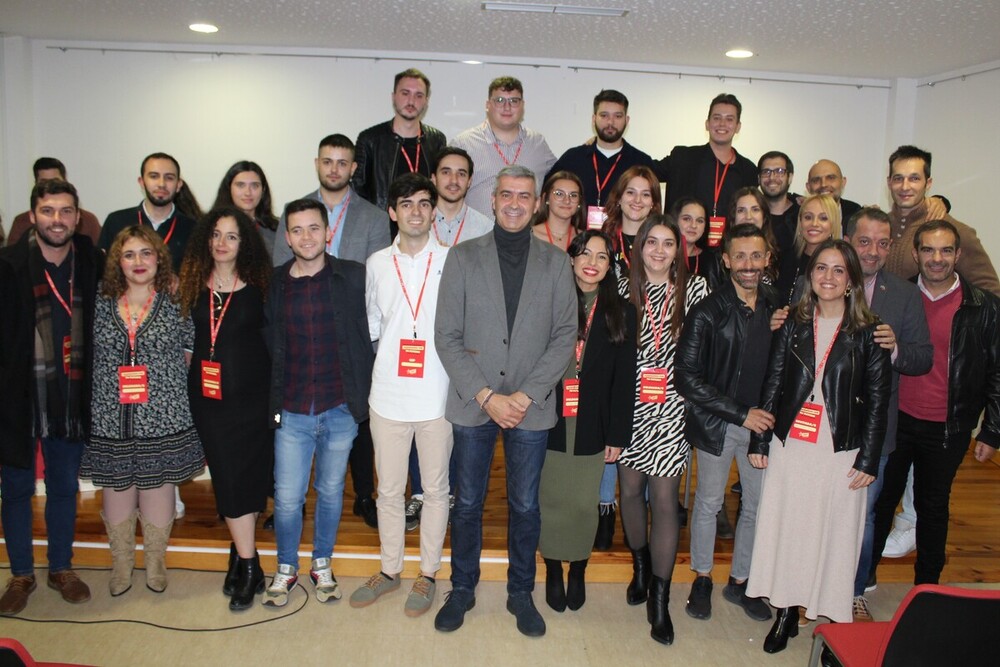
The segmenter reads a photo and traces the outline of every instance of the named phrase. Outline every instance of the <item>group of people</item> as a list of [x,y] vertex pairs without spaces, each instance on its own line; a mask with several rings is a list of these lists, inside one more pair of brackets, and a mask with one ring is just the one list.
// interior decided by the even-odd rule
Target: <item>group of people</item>
[[[147,587],[161,593],[167,584],[164,554],[174,518],[175,487],[207,465],[233,543],[223,587],[232,610],[285,605],[298,580],[304,504],[312,472],[316,497],[310,578],[320,602],[343,597],[331,566],[350,463],[358,513],[380,531],[381,567],[349,596],[351,607],[364,607],[401,588],[405,532],[420,526],[420,571],[403,604],[406,615],[419,616],[433,608],[446,533],[451,524],[451,588],[433,623],[440,632],[456,631],[475,605],[483,534],[483,509],[497,437],[503,437],[509,517],[507,607],[523,635],[543,636],[546,625],[533,600],[537,551],[545,563],[545,603],[557,612],[584,606],[587,559],[612,541],[617,510],[634,564],[625,602],[646,605],[652,639],[667,645],[675,640],[668,605],[680,529],[679,482],[696,451],[697,487],[691,518],[691,567],[697,574],[684,610],[695,619],[710,619],[715,542],[733,460],[743,487],[730,576],[722,595],[756,621],[775,620],[763,649],[780,652],[803,619],[870,620],[865,599],[912,465],[916,514],[916,583],[936,582],[943,568],[950,485],[985,407],[974,455],[983,462],[1000,446],[999,282],[974,232],[928,200],[931,154],[903,145],[888,159],[892,212],[843,200],[844,179],[837,164],[822,159],[811,168],[805,197],[791,195],[793,165],[786,154],[772,150],[755,165],[732,148],[742,109],[736,97],[723,93],[709,104],[706,146],[678,146],[659,162],[625,142],[629,100],[608,89],[594,97],[594,138],[556,158],[540,135],[523,127],[523,85],[509,76],[490,82],[484,122],[452,140],[423,123],[431,81],[412,68],[395,77],[392,120],[362,131],[356,144],[340,133],[322,138],[314,162],[320,187],[274,214],[265,172],[254,162],[236,162],[225,175],[212,210],[194,220],[179,210],[180,166],[167,153],[152,153],[140,165],[144,201],[87,230],[76,190],[62,172],[37,178],[21,239],[0,253],[0,384],[0,475],[3,527],[12,569],[0,613],[20,613],[35,587],[30,528],[36,442],[46,463],[49,582],[69,603],[89,600],[89,589],[71,569],[78,475],[102,488],[102,512],[112,553],[111,596],[132,587],[137,523],[141,523]],[[268,585],[256,550],[256,527],[272,494],[278,566]]]

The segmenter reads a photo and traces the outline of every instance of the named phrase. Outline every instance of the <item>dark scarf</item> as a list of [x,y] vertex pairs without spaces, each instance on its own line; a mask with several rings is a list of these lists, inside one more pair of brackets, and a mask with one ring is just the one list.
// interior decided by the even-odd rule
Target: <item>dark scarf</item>
[[[84,370],[84,311],[82,290],[74,289],[71,306],[72,311],[70,364],[65,395],[58,385],[60,376],[56,364],[62,364],[62,341],[54,341],[52,335],[51,291],[45,276],[44,261],[33,230],[28,236],[28,270],[35,304],[34,369],[36,395],[34,435],[38,437],[53,437],[82,440],[84,436],[81,418],[81,410]],[[75,262],[75,249],[66,260]],[[74,263],[71,276],[71,282],[76,274]]]
[[518,307],[524,276],[526,271],[528,256],[532,233],[529,226],[517,232],[510,232],[495,224],[494,229],[494,237],[498,251],[498,256],[502,280],[508,327],[508,336],[511,335]]

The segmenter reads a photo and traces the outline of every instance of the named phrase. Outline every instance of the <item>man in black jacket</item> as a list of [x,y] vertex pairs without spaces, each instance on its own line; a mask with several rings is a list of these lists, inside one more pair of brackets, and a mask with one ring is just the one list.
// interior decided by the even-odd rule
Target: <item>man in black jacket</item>
[[[440,131],[421,122],[431,95],[431,85],[427,75],[412,67],[396,75],[391,99],[394,111],[393,119],[362,130],[357,139],[355,158],[358,166],[353,177],[353,187],[363,198],[376,205],[384,214],[387,210],[389,186],[400,174],[418,172],[430,178],[439,152],[447,143],[445,135]],[[397,232],[396,223],[391,223],[391,234],[394,239]]]
[[40,440],[45,467],[46,501],[45,514],[48,543],[48,586],[59,591],[66,602],[81,603],[90,600],[90,590],[71,569],[72,548],[75,532],[79,468],[90,421],[90,377],[93,315],[102,258],[88,237],[75,233],[80,217],[77,192],[73,185],[63,180],[43,180],[32,189],[30,216],[32,227],[15,245],[0,251],[0,385],[4,389],[0,406],[0,484],[2,524],[12,576],[0,601],[0,615],[13,615],[23,610],[35,585],[32,538],[32,500],[35,490],[36,443]]
[[961,256],[961,240],[957,227],[944,219],[923,223],[915,232],[913,256],[919,267],[918,283],[934,350],[931,372],[920,376],[901,376],[899,386],[899,413],[896,450],[888,457],[882,491],[875,505],[874,556],[882,553],[896,506],[902,496],[911,462],[914,476],[914,504],[917,516],[916,535],[917,554],[914,584],[937,583],[944,565],[951,484],[969,446],[971,433],[985,407],[985,417],[976,439],[975,458],[982,463],[991,459],[1000,445],[1000,307],[1000,299],[960,277],[954,269]]
[[760,433],[774,427],[774,416],[756,407],[765,373],[771,334],[769,322],[777,301],[772,289],[759,283],[770,258],[764,233],[750,223],[732,227],[726,234],[723,260],[732,278],[688,313],[675,356],[678,391],[686,400],[685,437],[698,452],[698,481],[691,525],[691,558],[696,577],[685,611],[695,619],[707,620],[711,615],[712,572],[716,531],[716,515],[722,507],[732,461],[736,459],[742,483],[742,509],[736,529],[731,575],[723,596],[729,601],[742,606],[747,616],[764,622],[772,617],[769,607],[763,601],[746,595],[763,471],[751,467],[747,455],[751,430]]

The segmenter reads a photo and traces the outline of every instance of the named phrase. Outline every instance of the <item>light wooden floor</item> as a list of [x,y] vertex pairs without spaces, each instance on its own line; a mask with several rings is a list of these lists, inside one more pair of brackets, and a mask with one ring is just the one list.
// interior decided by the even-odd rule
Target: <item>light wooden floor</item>
[[[1000,582],[1000,460],[980,464],[969,453],[961,466],[953,488],[946,565],[941,582]],[[224,524],[216,515],[210,481],[197,481],[181,486],[181,494],[187,506],[186,517],[175,522],[168,561],[169,566],[225,570],[230,538]],[[354,497],[349,479],[335,555],[334,571],[345,576],[365,576],[378,570],[378,534],[351,513]],[[484,519],[483,580],[504,580],[506,576],[505,540],[507,519],[502,447],[497,446]],[[105,531],[99,515],[100,493],[81,493],[75,550],[75,564],[98,566],[110,564]],[[612,551],[594,553],[588,572],[588,581],[628,582],[632,563],[624,545],[619,521]],[[913,555],[900,559],[884,560],[878,571],[879,582],[912,582]],[[674,582],[694,580],[689,565],[689,529],[682,528]],[[712,577],[723,583],[728,573],[733,541],[718,540],[716,546],[716,567]],[[45,563],[43,498],[35,498],[36,562]],[[258,530],[258,540],[266,571],[273,571],[275,547],[273,532]],[[407,534],[407,577],[416,575],[419,555],[418,531]],[[308,552],[311,541],[312,500],[310,496],[303,538],[302,566],[308,567]],[[734,518],[738,497],[728,494],[726,504],[730,517]],[[440,577],[448,577],[446,543],[446,561]],[[0,561],[6,562],[6,551],[0,546]]]

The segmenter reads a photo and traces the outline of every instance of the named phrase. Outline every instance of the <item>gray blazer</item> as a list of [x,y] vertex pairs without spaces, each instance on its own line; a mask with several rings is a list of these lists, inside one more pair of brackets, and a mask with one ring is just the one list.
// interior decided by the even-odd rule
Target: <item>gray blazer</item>
[[933,350],[920,292],[916,285],[900,278],[883,268],[877,275],[872,300],[871,309],[883,322],[891,327],[897,340],[896,358],[892,363],[893,369],[886,435],[881,454],[886,456],[895,450],[898,418],[898,398],[899,374],[922,375],[932,368]]
[[519,428],[527,430],[546,430],[557,422],[554,387],[562,378],[573,355],[578,325],[577,300],[570,263],[563,251],[532,236],[518,308],[510,339],[497,249],[493,232],[458,244],[450,250],[442,274],[436,314],[435,346],[450,380],[445,417],[454,424],[471,427],[487,423],[490,419],[475,400],[476,393],[488,386],[499,393],[508,395],[520,390],[534,400]]
[[[382,211],[364,199],[351,188],[350,193],[351,199],[344,217],[342,237],[337,255],[339,259],[351,260],[364,264],[369,256],[375,252],[390,245],[389,219],[386,211]],[[285,237],[286,221],[282,214],[272,253],[272,263],[276,268],[294,257]],[[322,201],[319,189],[303,197]]]

